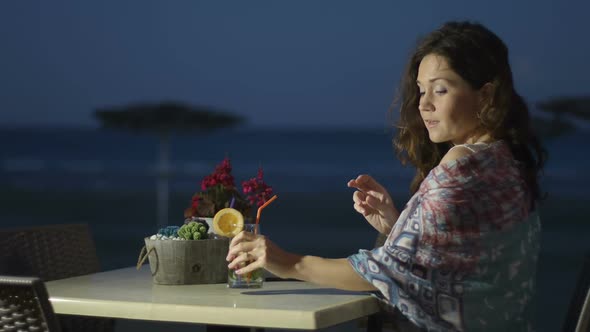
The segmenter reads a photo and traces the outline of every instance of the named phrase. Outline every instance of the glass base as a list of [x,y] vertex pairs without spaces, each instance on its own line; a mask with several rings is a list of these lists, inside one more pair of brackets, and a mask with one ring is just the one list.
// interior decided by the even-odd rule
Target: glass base
[[262,288],[264,280],[263,271],[262,269],[257,269],[245,275],[236,275],[233,270],[228,270],[228,282],[227,284],[228,288]]
[[240,289],[251,289],[262,288],[262,282],[260,283],[255,283],[249,282],[251,283],[228,283],[227,287],[229,288]]

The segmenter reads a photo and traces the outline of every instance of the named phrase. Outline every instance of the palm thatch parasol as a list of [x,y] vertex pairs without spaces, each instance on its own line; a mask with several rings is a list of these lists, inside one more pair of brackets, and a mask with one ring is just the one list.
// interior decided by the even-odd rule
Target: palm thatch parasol
[[532,119],[532,126],[537,134],[544,138],[548,138],[549,139],[557,137],[572,131],[576,128],[568,121],[560,119],[542,118],[544,117],[534,116]]
[[177,102],[163,102],[159,103],[138,103],[117,107],[107,107],[96,110],[95,115],[101,123],[102,127],[129,130],[135,132],[145,132],[157,134],[160,138],[159,151],[159,161],[157,187],[157,227],[163,227],[168,224],[169,176],[169,137],[171,132],[200,133],[205,133],[224,128],[236,126],[244,121],[242,117],[208,107],[198,106],[191,106]]
[[545,112],[551,114],[551,119],[543,119],[539,117],[533,118],[533,125],[542,135],[550,137],[556,137],[576,129],[572,121],[579,119],[586,121],[590,121],[590,97],[558,97],[543,102],[537,103],[536,107]]
[[590,97],[558,97],[547,101],[541,102],[537,104],[538,108],[544,111],[552,113],[557,117],[565,115],[569,115],[586,120],[590,120]]

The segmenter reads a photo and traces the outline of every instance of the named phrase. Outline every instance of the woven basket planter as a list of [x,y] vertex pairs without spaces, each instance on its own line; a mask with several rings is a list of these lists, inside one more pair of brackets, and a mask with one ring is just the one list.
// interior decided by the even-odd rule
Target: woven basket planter
[[166,285],[199,284],[226,283],[228,270],[226,258],[229,247],[229,239],[225,238],[201,240],[186,240],[182,241],[166,240],[153,240],[149,238],[144,238],[145,246],[140,254],[138,265],[139,268],[147,255],[152,275],[153,283]]

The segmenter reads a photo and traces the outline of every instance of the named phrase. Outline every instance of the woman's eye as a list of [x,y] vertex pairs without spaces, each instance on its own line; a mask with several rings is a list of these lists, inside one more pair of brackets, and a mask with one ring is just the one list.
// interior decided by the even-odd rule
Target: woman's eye
[[419,91],[419,96],[421,97],[426,93],[424,91]]
[[435,93],[440,95],[443,94],[444,94],[448,91],[445,89],[438,89],[440,90],[435,90]]

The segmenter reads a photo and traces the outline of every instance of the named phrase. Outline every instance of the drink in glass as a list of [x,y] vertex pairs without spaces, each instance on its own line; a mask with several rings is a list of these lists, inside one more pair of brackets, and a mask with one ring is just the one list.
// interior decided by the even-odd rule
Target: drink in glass
[[[240,275],[235,274],[236,270],[244,266],[240,266],[240,267],[234,270],[230,269],[228,271],[228,288],[261,288],[264,280],[264,272],[262,268],[260,268],[248,273]],[[260,234],[260,230],[259,225],[255,224],[244,224],[244,231],[249,232],[256,234]]]

